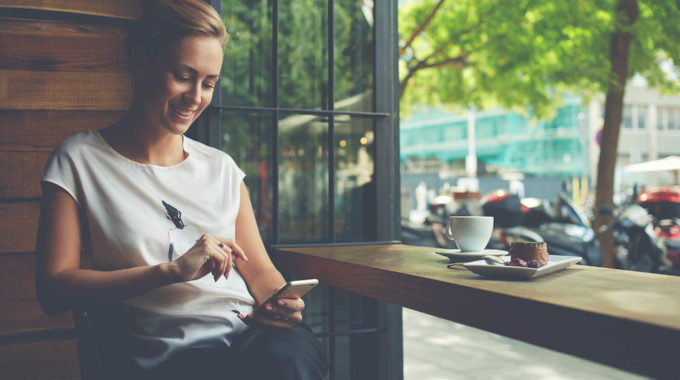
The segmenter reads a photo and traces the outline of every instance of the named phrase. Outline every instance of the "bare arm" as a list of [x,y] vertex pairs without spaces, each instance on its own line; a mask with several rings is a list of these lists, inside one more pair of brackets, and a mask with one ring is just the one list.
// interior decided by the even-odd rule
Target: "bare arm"
[[[247,189],[244,183],[241,183],[240,198],[241,198],[239,211],[236,222],[236,242],[247,253],[250,260],[246,265],[240,265],[238,268],[255,300],[260,304],[266,300],[285,284],[285,280],[280,272],[275,268],[266,251],[260,236]],[[282,300],[282,304],[265,305],[265,311],[260,315],[250,314],[247,319],[271,326],[280,327],[289,327],[303,319],[301,313],[304,308],[304,301],[300,298],[287,298]]]
[[247,284],[251,293],[254,297],[258,304],[264,301],[285,283],[285,280],[279,271],[274,266],[267,253],[263,243],[258,229],[247,189],[242,181],[240,191],[240,207],[236,222],[235,229],[236,243],[248,254],[249,264],[239,266],[239,271],[243,277]]
[[201,238],[198,243],[177,261],[151,266],[143,266],[111,271],[103,271],[81,268],[80,253],[82,238],[81,221],[76,203],[63,189],[51,184],[44,185],[37,245],[36,274],[38,300],[46,313],[53,315],[71,308],[79,303],[96,297],[97,300],[119,300],[134,296],[164,285],[199,278],[211,272],[215,278],[226,274],[228,256],[218,245],[218,241],[206,235]]

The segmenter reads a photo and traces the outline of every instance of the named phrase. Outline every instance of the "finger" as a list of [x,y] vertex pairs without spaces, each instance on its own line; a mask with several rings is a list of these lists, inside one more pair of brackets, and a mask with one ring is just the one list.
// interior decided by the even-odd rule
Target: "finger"
[[224,274],[225,278],[228,278],[230,272],[231,272],[233,265],[233,259],[230,252],[226,254],[225,263],[226,265]]
[[214,262],[214,266],[212,272],[215,282],[221,277],[224,272],[226,266],[225,261],[224,253],[213,244],[209,248],[210,253],[212,261]]
[[221,241],[220,239],[220,244],[227,247],[221,247],[224,248],[229,247],[232,255],[236,256],[236,257],[241,259],[246,262],[248,262],[249,261],[242,248],[234,241],[230,239],[222,239]]
[[218,276],[225,275],[225,278],[229,277],[228,276],[227,267],[228,269],[228,261],[230,261],[229,255],[226,253],[224,248],[227,248],[220,242],[216,242],[217,247],[218,245],[217,250],[219,254],[222,259],[220,262],[220,272]]
[[276,304],[280,307],[285,309],[290,312],[291,311],[302,311],[305,307],[304,301],[300,298],[282,298],[277,300]]

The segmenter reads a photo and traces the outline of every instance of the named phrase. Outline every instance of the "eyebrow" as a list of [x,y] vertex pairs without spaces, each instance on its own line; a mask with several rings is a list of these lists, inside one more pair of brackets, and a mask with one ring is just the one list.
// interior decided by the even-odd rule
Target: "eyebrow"
[[[190,66],[183,64],[177,64],[178,67],[189,71],[193,74],[198,74],[198,70]],[[206,75],[206,78],[211,79],[216,79],[220,76],[217,74],[209,74],[211,75]]]

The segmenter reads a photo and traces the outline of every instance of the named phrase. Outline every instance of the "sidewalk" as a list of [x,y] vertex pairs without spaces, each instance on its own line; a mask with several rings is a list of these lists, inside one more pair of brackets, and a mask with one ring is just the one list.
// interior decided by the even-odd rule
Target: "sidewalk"
[[530,379],[561,380],[599,379],[638,380],[646,378],[589,361],[490,333],[404,308],[403,312],[404,354],[404,380],[478,379],[480,380],[507,379],[526,380]]

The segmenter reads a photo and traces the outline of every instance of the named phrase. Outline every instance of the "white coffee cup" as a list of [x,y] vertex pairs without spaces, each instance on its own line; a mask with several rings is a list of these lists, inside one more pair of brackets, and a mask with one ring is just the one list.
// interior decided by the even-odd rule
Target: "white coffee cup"
[[493,217],[487,216],[450,216],[448,222],[446,230],[447,237],[455,242],[462,252],[480,252],[484,250],[491,237],[493,226]]

